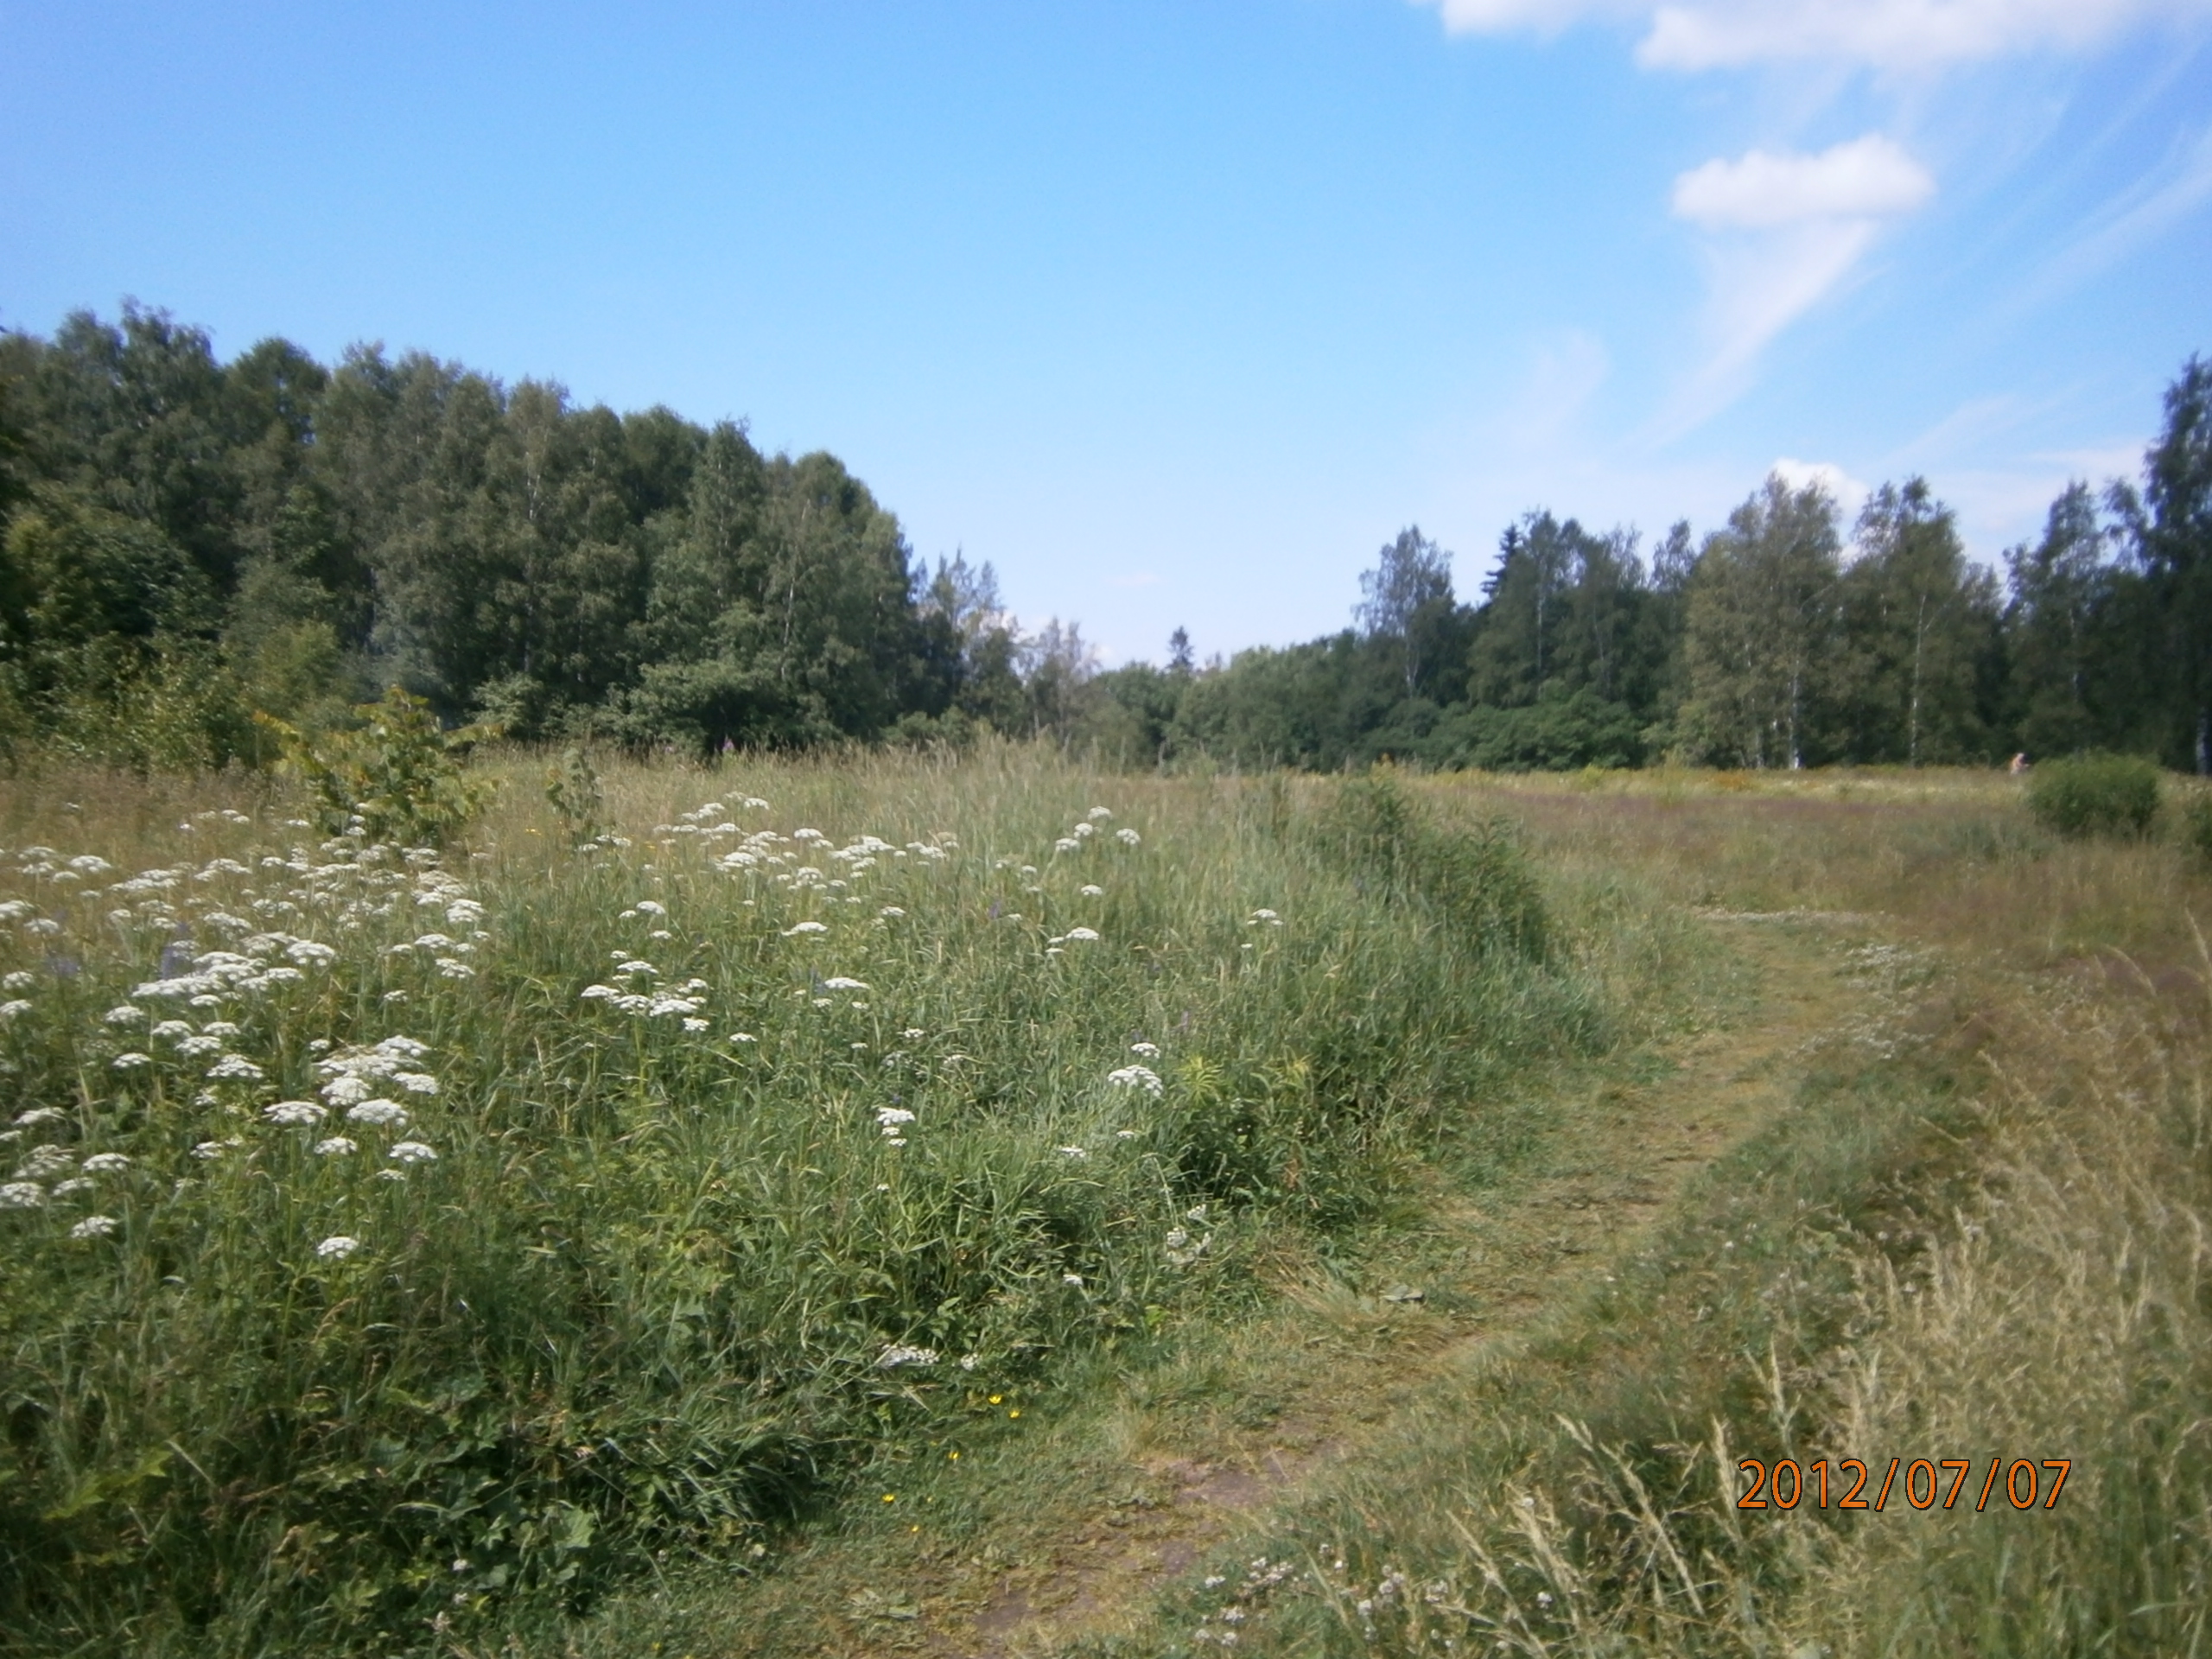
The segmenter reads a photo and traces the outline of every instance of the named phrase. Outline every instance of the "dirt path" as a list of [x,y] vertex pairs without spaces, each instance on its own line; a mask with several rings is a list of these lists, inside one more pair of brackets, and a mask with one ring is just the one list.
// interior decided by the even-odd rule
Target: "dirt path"
[[1844,976],[1843,938],[1859,918],[1711,917],[1751,969],[1751,1005],[1739,1019],[1676,1044],[1633,1080],[1615,1074],[1560,1108],[1569,1118],[1522,1179],[1479,1196],[1435,1190],[1409,1233],[1406,1279],[1357,1293],[1330,1280],[1291,1284],[1281,1309],[1240,1332],[1209,1365],[1202,1405],[1192,1409],[1170,1382],[1147,1385],[1056,1441],[1040,1441],[998,1504],[938,1545],[916,1523],[912,1550],[856,1556],[848,1543],[829,1539],[788,1564],[760,1609],[764,1623],[740,1651],[779,1655],[911,1653],[965,1659],[1033,1659],[1080,1637],[1138,1629],[1157,1591],[1332,1466],[1388,1435],[1395,1410],[1427,1382],[1511,1352],[1582,1287],[1633,1249],[1688,1179],[1792,1099],[1812,1040],[1845,1022],[1864,997]]

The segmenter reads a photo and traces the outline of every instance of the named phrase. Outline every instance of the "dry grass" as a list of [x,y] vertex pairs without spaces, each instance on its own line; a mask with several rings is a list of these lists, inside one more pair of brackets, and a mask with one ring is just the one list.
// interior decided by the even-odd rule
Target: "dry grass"
[[[2201,1652],[2212,1593],[2212,1128],[2207,1103],[2212,969],[2192,921],[2212,900],[2201,865],[2172,841],[2061,843],[2029,823],[2011,780],[1972,775],[1777,778],[1655,774],[1574,780],[1452,780],[1427,785],[1446,799],[1515,815],[1547,861],[1702,912],[1718,927],[1834,934],[1833,964],[1859,992],[1858,1011],[1808,1048],[1797,1100],[1679,1206],[1659,1245],[1555,1318],[1534,1346],[1414,1402],[1397,1445],[1236,1545],[1236,1555],[1297,1560],[1283,1582],[1192,1591],[1172,1599],[1150,1637],[1087,1652],[1200,1652],[1233,1630],[1239,1652],[1827,1655]],[[1924,1513],[1894,1492],[1880,1514],[1735,1510],[1743,1454],[1831,1460],[1973,1459],[1971,1489]],[[2017,1510],[1999,1487],[1974,1510],[1991,1458],[2071,1466],[2058,1506]]]

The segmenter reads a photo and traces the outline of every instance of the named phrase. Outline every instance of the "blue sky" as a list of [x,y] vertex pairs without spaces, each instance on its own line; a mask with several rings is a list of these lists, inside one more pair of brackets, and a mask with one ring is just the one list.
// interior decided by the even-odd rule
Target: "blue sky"
[[2182,359],[2212,346],[2212,0],[1121,0],[1103,7],[1039,3],[209,4],[0,2],[0,325],[47,332],[76,306],[111,314],[126,294],[210,328],[226,356],[279,333],[330,359],[357,340],[428,349],[505,378],[556,378],[580,400],[747,419],[765,447],[834,449],[900,515],[918,554],[989,559],[1023,618],[1075,617],[1110,660],[1158,656],[1179,623],[1205,655],[1342,626],[1374,551],[1411,521],[1454,551],[1460,591],[1473,594],[1506,523],[1539,505],[1599,525],[1712,527],[1779,461],[1854,489],[1917,471],[1955,505],[1977,557],[2030,535],[2066,479],[2133,470]]

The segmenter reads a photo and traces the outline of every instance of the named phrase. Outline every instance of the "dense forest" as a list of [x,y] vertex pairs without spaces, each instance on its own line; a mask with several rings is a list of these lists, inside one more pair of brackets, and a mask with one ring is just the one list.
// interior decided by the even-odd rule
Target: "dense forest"
[[1535,510],[1506,531],[1478,602],[1456,596],[1449,554],[1410,528],[1381,550],[1346,631],[1200,666],[1178,629],[1168,664],[1101,671],[1074,625],[1024,630],[1001,605],[989,566],[916,559],[894,518],[834,455],[763,455],[741,425],[575,406],[557,385],[500,381],[424,354],[357,346],[333,368],[279,339],[219,362],[205,332],[130,305],[115,322],[80,311],[48,338],[0,332],[0,751],[70,753],[135,767],[266,760],[257,710],[308,728],[337,723],[388,683],[524,741],[587,740],[696,753],[843,741],[960,742],[985,729],[1094,748],[1107,763],[1341,766],[1386,757],[1439,767],[1631,766],[1668,758],[1731,766],[1965,762],[2107,747],[2212,770],[2212,364],[2192,357],[2171,386],[2141,481],[2069,486],[2037,541],[2007,551],[2002,577],[1967,560],[1951,512],[1919,478],[1880,487],[1850,525],[1827,494],[1771,478],[1700,542],[1681,523],[1654,544]]

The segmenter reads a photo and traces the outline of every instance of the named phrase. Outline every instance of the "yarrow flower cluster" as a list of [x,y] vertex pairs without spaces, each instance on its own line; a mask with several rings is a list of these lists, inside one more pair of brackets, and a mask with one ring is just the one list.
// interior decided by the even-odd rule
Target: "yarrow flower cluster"
[[1160,1077],[1148,1067],[1140,1065],[1133,1065],[1117,1069],[1109,1073],[1107,1080],[1109,1086],[1119,1089],[1138,1090],[1153,1097],[1159,1097],[1164,1093],[1164,1084]]

